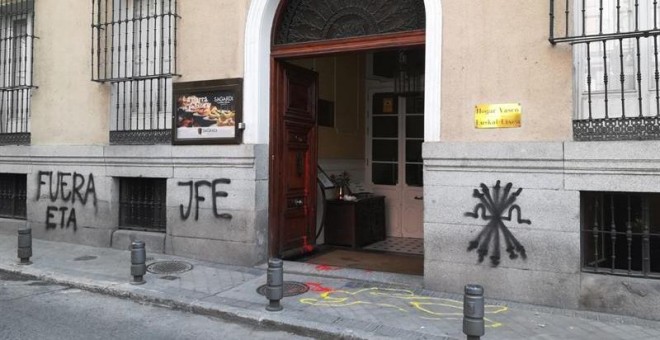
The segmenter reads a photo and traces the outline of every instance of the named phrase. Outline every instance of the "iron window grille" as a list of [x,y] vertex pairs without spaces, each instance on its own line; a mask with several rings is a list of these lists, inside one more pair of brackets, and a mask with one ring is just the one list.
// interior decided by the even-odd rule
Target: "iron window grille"
[[0,0],[0,145],[19,144],[30,144],[30,112],[32,91],[35,87],[32,79],[33,62],[34,22],[34,0]]
[[119,219],[120,223],[119,228],[124,229],[146,231],[165,232],[166,228],[166,179],[142,178],[120,178],[120,204]]
[[576,101],[576,112],[573,124],[574,139],[581,141],[616,140],[660,140],[660,81],[658,36],[660,32],[660,5],[658,0],[606,0],[558,1],[550,0],[550,43],[568,43],[574,45]]
[[111,103],[110,142],[118,144],[142,144],[169,143],[171,139],[172,113],[172,77],[177,76],[176,67],[176,56],[177,4],[177,0],[92,0],[92,80],[100,82],[107,82],[111,84],[112,92]]
[[0,217],[25,220],[26,218],[26,189],[27,177],[23,174],[0,174]]
[[660,278],[660,208],[660,194],[584,192],[582,196],[582,267],[584,272],[652,278]]

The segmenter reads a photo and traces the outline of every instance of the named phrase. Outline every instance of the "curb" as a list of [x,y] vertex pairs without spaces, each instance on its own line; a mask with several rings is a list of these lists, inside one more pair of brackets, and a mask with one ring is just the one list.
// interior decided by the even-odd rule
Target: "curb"
[[365,332],[349,330],[338,327],[311,321],[285,320],[287,318],[267,317],[253,311],[225,305],[215,305],[206,304],[198,300],[184,301],[173,299],[164,299],[159,297],[127,291],[109,286],[102,286],[84,283],[73,280],[51,276],[44,274],[25,273],[15,268],[8,268],[0,265],[0,271],[21,276],[33,280],[37,280],[79,289],[90,292],[129,300],[140,303],[146,303],[200,315],[213,317],[228,321],[238,322],[249,325],[266,327],[281,331],[287,331],[297,335],[311,337],[319,339],[371,339],[386,338],[373,334],[366,334]]

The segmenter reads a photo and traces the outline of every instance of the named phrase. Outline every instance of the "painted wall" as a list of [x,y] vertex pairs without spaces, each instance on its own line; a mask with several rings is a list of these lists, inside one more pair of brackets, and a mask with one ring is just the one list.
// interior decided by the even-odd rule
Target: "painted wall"
[[[553,46],[548,42],[549,32],[548,3],[544,1],[498,0],[479,2],[456,0],[445,0],[443,5],[442,116],[441,141],[556,141],[571,140],[571,123],[573,110],[572,97],[572,55],[570,46]],[[522,127],[506,129],[474,129],[474,105],[482,103],[522,103]]]
[[34,84],[40,88],[33,91],[32,107],[31,132],[33,145],[82,145],[105,144],[108,140],[110,87],[91,81],[91,1],[67,0],[47,0],[35,2],[35,24],[34,33],[39,38],[34,40]]
[[243,77],[243,60],[245,25],[250,0],[196,0],[194,1],[178,1],[179,13],[182,18],[178,26],[177,41],[178,71],[182,76],[173,80],[176,82]]
[[[35,1],[35,35],[39,38],[34,41],[34,82],[39,88],[34,91],[32,106],[32,145],[96,145],[108,143],[110,106],[110,85],[91,82],[91,2],[68,0]],[[177,54],[178,72],[183,76],[174,78],[175,82],[243,77],[243,46],[245,23],[249,1],[223,0],[198,0],[193,2],[183,1],[178,2],[180,17],[177,35]]]

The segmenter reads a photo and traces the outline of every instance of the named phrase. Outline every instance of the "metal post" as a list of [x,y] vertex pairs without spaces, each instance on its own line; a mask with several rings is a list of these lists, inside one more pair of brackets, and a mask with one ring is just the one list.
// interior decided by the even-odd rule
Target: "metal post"
[[30,257],[32,256],[32,242],[31,229],[18,229],[18,246],[17,255],[20,260],[19,264],[24,265],[31,265]]
[[133,276],[133,280],[129,283],[136,285],[145,284],[144,276],[146,273],[146,256],[145,243],[142,241],[134,241],[131,245],[131,275]]
[[484,300],[483,293],[484,291],[482,286],[474,284],[469,284],[465,286],[464,304],[463,309],[464,313],[463,326],[463,331],[467,336],[467,340],[478,340],[485,334],[484,311]]
[[283,296],[283,261],[280,259],[270,259],[268,263],[267,276],[267,285],[265,293],[267,299],[269,300],[269,304],[265,309],[269,311],[281,311],[283,308],[280,302]]

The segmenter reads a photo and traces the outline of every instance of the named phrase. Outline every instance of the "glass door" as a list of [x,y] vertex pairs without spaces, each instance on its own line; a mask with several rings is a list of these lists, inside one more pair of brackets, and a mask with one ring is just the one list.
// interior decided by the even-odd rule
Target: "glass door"
[[386,196],[387,226],[387,236],[422,238],[423,234],[422,220],[423,214],[423,163],[421,155],[422,144],[424,139],[423,122],[423,93],[416,94],[404,97],[388,92],[377,92],[371,94],[369,139],[370,155],[368,171],[375,193]]

